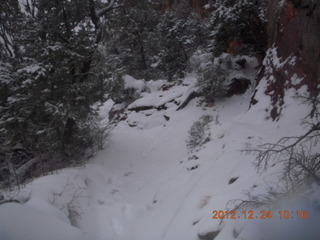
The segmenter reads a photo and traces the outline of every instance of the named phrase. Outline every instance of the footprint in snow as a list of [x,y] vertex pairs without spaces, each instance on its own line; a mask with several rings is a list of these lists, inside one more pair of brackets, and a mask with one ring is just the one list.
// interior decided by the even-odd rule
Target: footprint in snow
[[127,172],[123,174],[125,175],[123,176],[128,176],[134,173],[132,172]]
[[115,189],[114,188],[111,192],[112,196],[113,195],[119,192],[119,190]]

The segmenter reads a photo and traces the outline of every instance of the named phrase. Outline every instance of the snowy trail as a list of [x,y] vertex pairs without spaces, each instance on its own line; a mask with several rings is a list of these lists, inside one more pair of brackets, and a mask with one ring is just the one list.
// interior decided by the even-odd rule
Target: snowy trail
[[[132,128],[125,122],[121,122],[114,130],[115,134],[106,149],[98,154],[90,164],[99,165],[99,172],[103,172],[104,176],[92,182],[105,182],[104,193],[98,193],[108,201],[116,203],[116,210],[111,205],[106,208],[99,205],[96,206],[99,216],[93,216],[89,219],[97,219],[97,225],[101,224],[101,217],[103,211],[107,222],[111,222],[111,227],[102,227],[104,232],[101,236],[109,236],[113,239],[165,239],[171,239],[175,237],[186,237],[191,234],[196,237],[195,231],[177,232],[177,228],[183,228],[197,220],[190,214],[189,205],[195,208],[205,197],[221,194],[221,200],[217,201],[217,205],[222,207],[225,202],[224,197],[230,195],[237,195],[224,190],[226,184],[202,188],[207,181],[220,181],[221,177],[225,178],[225,171],[230,172],[234,171],[234,161],[225,162],[223,166],[218,158],[226,158],[221,151],[222,141],[230,148],[231,136],[224,140],[224,136],[235,125],[234,120],[243,114],[247,107],[246,102],[250,95],[243,97],[238,97],[232,100],[228,107],[233,106],[229,109],[223,105],[218,105],[214,108],[204,109],[195,107],[197,101],[193,101],[187,109],[176,112],[176,108],[170,108],[163,112],[154,113],[154,118],[161,119],[160,124],[144,129]],[[204,149],[205,156],[200,164],[206,166],[193,171],[188,171],[187,168],[196,164],[187,160],[189,155],[186,146],[186,141],[188,137],[188,131],[193,123],[203,114],[218,115],[224,124],[212,127],[216,131],[212,136],[222,140],[217,140],[213,149]],[[155,119],[146,117],[141,114],[131,113],[130,117],[137,120],[142,125],[146,126]],[[102,189],[93,187],[90,194],[94,196],[94,192]],[[164,114],[172,118],[167,122],[162,117]],[[238,149],[240,145],[233,145],[230,149]],[[215,150],[219,154],[214,157],[210,157]],[[212,210],[208,210],[205,214],[209,217]],[[231,155],[240,154],[233,150]],[[253,126],[249,125],[245,128],[249,129]],[[145,228],[147,232],[140,230]],[[110,221],[109,216],[114,219]],[[93,205],[97,200],[93,200]]]
[[[246,103],[248,96],[240,97],[230,100],[228,108],[223,104],[210,109],[195,108],[196,101],[191,102],[189,109],[176,112],[174,108],[158,113],[156,117],[162,119],[162,115],[166,114],[171,117],[170,121],[163,120],[160,125],[145,129],[130,128],[126,122],[122,122],[114,129],[116,133],[108,147],[97,155],[92,163],[100,165],[99,171],[110,177],[96,180],[98,182],[105,181],[105,198],[115,202],[118,210],[112,210],[112,206],[104,210],[106,216],[111,216],[118,219],[112,223],[112,228],[104,227],[106,237],[111,233],[111,239],[151,239],[168,239],[186,237],[192,233],[196,237],[194,231],[185,231],[186,226],[197,220],[190,214],[189,205],[196,209],[201,199],[207,196],[215,196],[221,194],[216,204],[222,208],[225,203],[225,197],[238,194],[225,190],[226,183],[220,184],[202,189],[206,182],[221,182],[221,178],[226,179],[226,172],[233,171],[236,159],[222,163],[222,159],[228,159],[240,153],[236,151],[241,147],[237,144],[231,145],[234,141],[228,132],[236,125],[233,121],[244,113],[247,107]],[[204,155],[200,168],[190,172],[186,169],[199,163],[188,162],[188,152],[186,146],[186,141],[188,137],[188,131],[193,123],[203,114],[218,115],[223,124],[213,126],[214,131],[213,135],[215,143],[210,149],[203,149]],[[152,118],[145,117],[141,114],[132,113],[133,117],[146,126]],[[221,149],[224,142],[231,153],[231,157],[225,156]],[[249,125],[241,129],[241,133],[250,129],[253,125]],[[209,217],[212,210],[208,210],[205,214]],[[148,233],[139,230],[144,228],[148,229]],[[101,221],[101,216],[92,218]],[[211,156],[214,152],[218,154],[212,158]],[[249,169],[242,163],[244,169]],[[111,178],[112,184],[108,184]],[[93,195],[95,190],[91,190]],[[101,214],[101,210],[96,210]]]
[[[133,209],[143,208],[147,209],[154,204],[158,195],[163,195],[163,192],[167,192],[166,195],[170,195],[174,190],[167,191],[166,186],[173,182],[177,182],[179,170],[174,168],[170,169],[165,165],[177,165],[187,154],[184,141],[178,142],[167,133],[163,131],[162,126],[157,129],[138,132],[123,125],[123,131],[121,131],[121,125],[119,131],[124,134],[117,134],[113,139],[108,148],[97,156],[92,164],[96,164],[100,165],[99,170],[110,177],[105,177],[95,180],[98,182],[106,182],[105,192],[106,198],[119,196],[118,204],[122,205],[124,213],[126,204],[130,204]],[[112,181],[112,185],[117,191],[110,189],[110,178]],[[130,213],[126,213],[123,217],[130,218]],[[124,223],[129,219],[124,219],[120,221]],[[105,215],[110,215],[108,209]],[[119,231],[115,230],[116,234],[121,234]],[[131,219],[131,221],[137,221],[137,219]],[[99,222],[101,218],[96,218]],[[131,228],[128,225],[126,229]]]
[[[207,167],[209,168],[203,173],[205,174],[198,176],[198,177],[190,187],[189,189],[184,196],[183,200],[182,200],[181,204],[171,219],[168,223],[167,227],[165,229],[162,239],[166,239],[168,233],[172,225],[172,224],[175,220],[177,216],[180,212],[184,204],[188,199],[188,198],[192,192],[199,183],[204,176],[205,175],[209,174],[212,170],[211,167]],[[216,163],[214,162],[210,165],[214,165]]]

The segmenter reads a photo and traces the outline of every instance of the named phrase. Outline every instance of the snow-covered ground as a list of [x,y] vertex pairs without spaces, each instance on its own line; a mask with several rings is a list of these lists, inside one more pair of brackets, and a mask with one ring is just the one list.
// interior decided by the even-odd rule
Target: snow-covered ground
[[[159,87],[166,81],[145,83],[149,92],[142,93],[142,97],[130,105],[129,109],[143,106],[166,107],[139,111],[125,111],[126,117],[115,126],[104,150],[100,152],[83,167],[66,169],[55,174],[38,178],[12,194],[26,204],[13,203],[0,205],[0,240],[76,239],[105,240],[185,240],[210,239],[202,236],[209,232],[220,231],[215,240],[247,239],[254,238],[258,231],[256,225],[268,220],[229,219],[222,223],[217,219],[212,219],[214,210],[227,210],[229,200],[246,199],[245,191],[249,191],[253,194],[265,193],[267,187],[278,181],[277,177],[281,166],[276,165],[263,173],[258,173],[253,165],[254,157],[240,151],[267,142],[274,142],[284,136],[300,135],[304,130],[299,121],[308,114],[309,109],[292,98],[294,91],[288,91],[280,120],[275,122],[268,118],[268,109],[270,109],[270,98],[264,94],[265,88],[263,81],[258,85],[256,97],[258,103],[249,108],[252,92],[251,88],[243,95],[220,100],[209,106],[201,102],[201,98],[195,98],[184,108],[177,112],[178,104],[182,102],[194,87],[195,77],[191,74],[181,83],[165,89]],[[204,115],[212,115],[213,121],[209,123],[210,141],[204,144],[200,150],[191,152],[186,146],[192,124]],[[113,102],[109,101],[100,109],[105,123]]]

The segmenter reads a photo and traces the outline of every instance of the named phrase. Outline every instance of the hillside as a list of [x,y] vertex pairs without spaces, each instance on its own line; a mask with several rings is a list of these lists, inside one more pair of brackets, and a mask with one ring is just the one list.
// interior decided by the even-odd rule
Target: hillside
[[[70,237],[75,232],[82,233],[85,239],[195,239],[214,239],[204,236],[210,232],[221,231],[215,239],[243,239],[242,233],[247,237],[251,225],[256,224],[258,220],[227,220],[221,225],[219,219],[212,219],[212,211],[232,209],[232,204],[228,206],[228,200],[247,200],[246,192],[255,195],[267,192],[267,187],[274,186],[282,166],[278,164],[259,175],[253,165],[254,156],[246,154],[241,151],[266,142],[274,142],[282,137],[305,132],[299,122],[305,117],[310,109],[292,98],[297,92],[287,91],[284,110],[279,121],[273,123],[265,110],[271,105],[270,97],[263,95],[266,86],[258,85],[256,96],[260,94],[259,103],[250,108],[251,88],[243,95],[234,96],[209,106],[201,102],[202,98],[193,99],[185,108],[177,111],[177,105],[194,86],[195,78],[191,74],[181,82],[168,83],[164,81],[146,82],[149,92],[142,93],[142,97],[128,107],[141,107],[145,104],[154,106],[165,105],[162,110],[151,109],[138,111],[126,110],[122,113],[125,117],[123,121],[116,123],[112,131],[105,149],[101,151],[83,167],[68,169],[35,180],[13,193],[16,199],[25,202],[24,207],[14,207],[10,213],[12,223],[7,221],[6,215],[1,214],[1,239],[38,239],[42,239],[44,233],[32,230],[32,226],[41,226],[56,239],[79,239],[78,235],[74,238]],[[191,153],[185,144],[189,139],[189,131],[193,123],[205,114],[213,117],[206,130],[210,140]],[[106,125],[112,102],[108,101],[100,110],[102,121]],[[312,202],[319,201],[319,195],[302,203],[303,209],[315,207]],[[0,206],[0,212],[6,212],[13,207],[13,203]],[[315,212],[310,212],[310,222],[317,217]],[[36,218],[34,213],[43,214],[44,218]],[[293,222],[282,222],[284,228]],[[135,86],[140,82],[130,78]],[[163,85],[171,86],[168,90],[164,90]],[[16,228],[12,233],[7,232],[12,227]],[[274,222],[278,218],[274,212]],[[75,231],[71,225],[80,229]],[[281,205],[287,210],[289,206]],[[249,209],[259,211],[255,207]]]
[[0,207],[0,240],[214,240],[319,240],[320,184],[319,132],[320,128],[319,70],[320,36],[318,32],[320,9],[315,1],[278,0],[274,1],[195,0],[189,1],[99,1],[89,0],[86,6],[75,0],[57,2],[8,0],[0,12]]

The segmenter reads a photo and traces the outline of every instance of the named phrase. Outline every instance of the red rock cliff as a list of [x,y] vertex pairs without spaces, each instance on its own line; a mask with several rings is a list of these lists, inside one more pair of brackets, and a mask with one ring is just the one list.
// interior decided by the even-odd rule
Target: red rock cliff
[[271,96],[273,105],[273,109],[271,109],[270,114],[273,120],[277,119],[281,112],[285,90],[292,87],[297,89],[304,85],[308,85],[308,89],[311,94],[316,94],[317,90],[317,86],[320,82],[320,2],[317,0],[271,0],[264,1],[267,13],[268,24],[267,28],[268,38],[268,45],[269,49],[264,60],[262,71],[260,73],[258,81],[267,81],[267,89],[265,93]]

